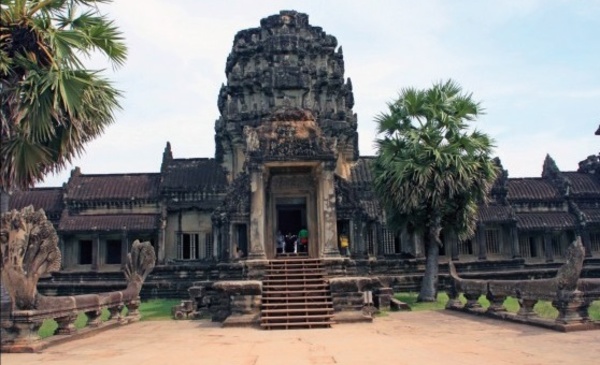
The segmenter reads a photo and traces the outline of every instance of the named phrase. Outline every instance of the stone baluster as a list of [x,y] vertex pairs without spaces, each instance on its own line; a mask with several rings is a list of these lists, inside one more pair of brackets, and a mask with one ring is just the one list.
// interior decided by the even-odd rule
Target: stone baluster
[[477,309],[482,307],[480,303],[478,301],[479,297],[483,294],[479,291],[465,291],[464,296],[467,301],[464,306],[465,309]]
[[552,306],[558,310],[558,317],[556,318],[556,322],[562,324],[567,324],[580,323],[584,321],[584,317],[581,316],[581,307],[585,305],[585,301],[583,298],[583,293],[577,290],[573,291],[567,290],[558,290],[556,298],[552,302]]
[[120,323],[123,322],[123,318],[122,314],[121,314],[124,307],[124,303],[119,303],[119,304],[112,306],[108,308],[109,314],[109,320],[115,320]]
[[537,315],[534,311],[534,306],[537,304],[538,300],[537,298],[533,298],[525,297],[527,298],[520,297],[519,296],[518,301],[520,308],[516,315],[527,318],[537,316]]
[[72,313],[66,316],[55,318],[56,323],[57,322],[58,326],[54,333],[56,335],[69,335],[73,334],[78,331],[74,324],[77,318],[77,313]]
[[579,314],[582,319],[582,321],[587,322],[591,320],[589,316],[589,308],[592,304],[593,298],[589,298],[583,297],[583,302],[579,308],[578,309]]
[[132,300],[125,304],[128,310],[126,318],[129,322],[138,321],[141,319],[141,315],[139,311],[139,307],[141,303],[139,297],[133,300]]
[[13,341],[13,345],[18,347],[21,346],[34,346],[40,339],[39,330],[43,322],[42,320],[32,320],[28,318],[21,321],[20,318],[16,318],[12,326],[9,331],[3,331],[2,335],[4,340],[4,335],[10,338],[14,337]]
[[448,302],[447,302],[445,307],[446,309],[457,308],[462,308],[463,306],[460,300],[459,299],[459,295],[460,293],[456,290],[456,286],[452,283],[447,284],[445,290],[449,298]]
[[88,317],[87,326],[92,327],[99,327],[102,323],[101,316],[102,312],[101,309],[93,309],[95,310],[86,311],[85,314]]
[[504,303],[507,297],[508,296],[502,293],[493,293],[489,290],[485,297],[489,300],[490,304],[490,305],[487,310],[489,312],[506,312],[506,308],[504,305]]

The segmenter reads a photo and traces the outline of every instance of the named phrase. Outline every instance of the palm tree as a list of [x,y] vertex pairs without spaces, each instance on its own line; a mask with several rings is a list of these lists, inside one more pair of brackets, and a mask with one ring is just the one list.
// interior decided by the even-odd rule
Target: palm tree
[[439,248],[442,244],[441,232],[454,231],[460,239],[466,239],[474,235],[478,204],[487,202],[487,194],[497,174],[497,168],[490,156],[493,147],[492,141],[487,135],[476,130],[468,131],[469,122],[475,121],[478,115],[482,113],[480,103],[472,101],[471,94],[463,93],[461,87],[451,80],[434,84],[430,89],[420,90],[409,88],[402,90],[397,101],[388,104],[388,111],[377,116],[378,133],[384,135],[377,140],[377,155],[374,165],[374,187],[386,211],[389,227],[397,232],[406,229],[423,234],[426,248],[426,268],[419,296],[419,301],[435,301],[437,293]]
[[96,4],[112,2],[110,0],[11,0],[2,2],[0,20],[0,115],[2,124],[0,146],[0,186],[4,195],[2,211],[6,211],[8,203],[7,194],[14,189],[26,189],[41,181],[47,173],[59,171],[83,152],[85,144],[100,135],[108,125],[114,121],[114,111],[119,108],[118,98],[121,94],[97,71],[85,69],[81,58],[97,53],[105,55],[114,67],[122,65],[126,58],[126,47],[121,34],[113,22],[101,14]]

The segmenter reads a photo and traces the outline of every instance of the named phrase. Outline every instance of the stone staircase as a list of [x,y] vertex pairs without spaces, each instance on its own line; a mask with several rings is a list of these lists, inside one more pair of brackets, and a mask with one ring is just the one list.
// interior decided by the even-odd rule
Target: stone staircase
[[263,281],[261,311],[261,326],[265,329],[326,328],[330,328],[333,323],[333,305],[328,281],[324,278],[324,271],[320,260],[316,259],[286,257],[286,258],[271,261]]

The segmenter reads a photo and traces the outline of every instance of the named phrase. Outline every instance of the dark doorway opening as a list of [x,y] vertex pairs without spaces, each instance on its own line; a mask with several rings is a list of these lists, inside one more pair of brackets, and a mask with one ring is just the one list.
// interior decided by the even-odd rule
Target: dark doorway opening
[[285,235],[289,233],[293,235],[297,235],[300,230],[305,227],[305,216],[303,213],[303,207],[299,206],[278,206],[278,230]]
[[309,246],[301,246],[298,241],[297,236],[302,229],[308,229],[307,224],[306,199],[302,197],[277,198],[276,211],[275,233],[277,238],[277,232],[281,232],[285,241],[282,253],[287,254],[291,253],[296,254],[307,254],[306,250]]
[[121,240],[107,240],[106,245],[106,264],[120,264],[121,262],[122,243]]
[[236,227],[236,232],[237,238],[238,248],[241,252],[238,254],[242,256],[240,257],[245,257],[248,253],[248,239],[247,228],[246,224],[237,224]]

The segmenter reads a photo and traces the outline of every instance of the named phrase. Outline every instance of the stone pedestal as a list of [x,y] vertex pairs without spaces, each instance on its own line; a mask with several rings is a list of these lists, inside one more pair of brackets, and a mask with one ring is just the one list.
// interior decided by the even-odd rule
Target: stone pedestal
[[557,293],[557,297],[552,303],[553,307],[557,309],[559,313],[556,322],[560,324],[571,324],[584,322],[584,319],[581,315],[580,308],[585,305],[582,292],[577,290],[575,291],[560,291]]

